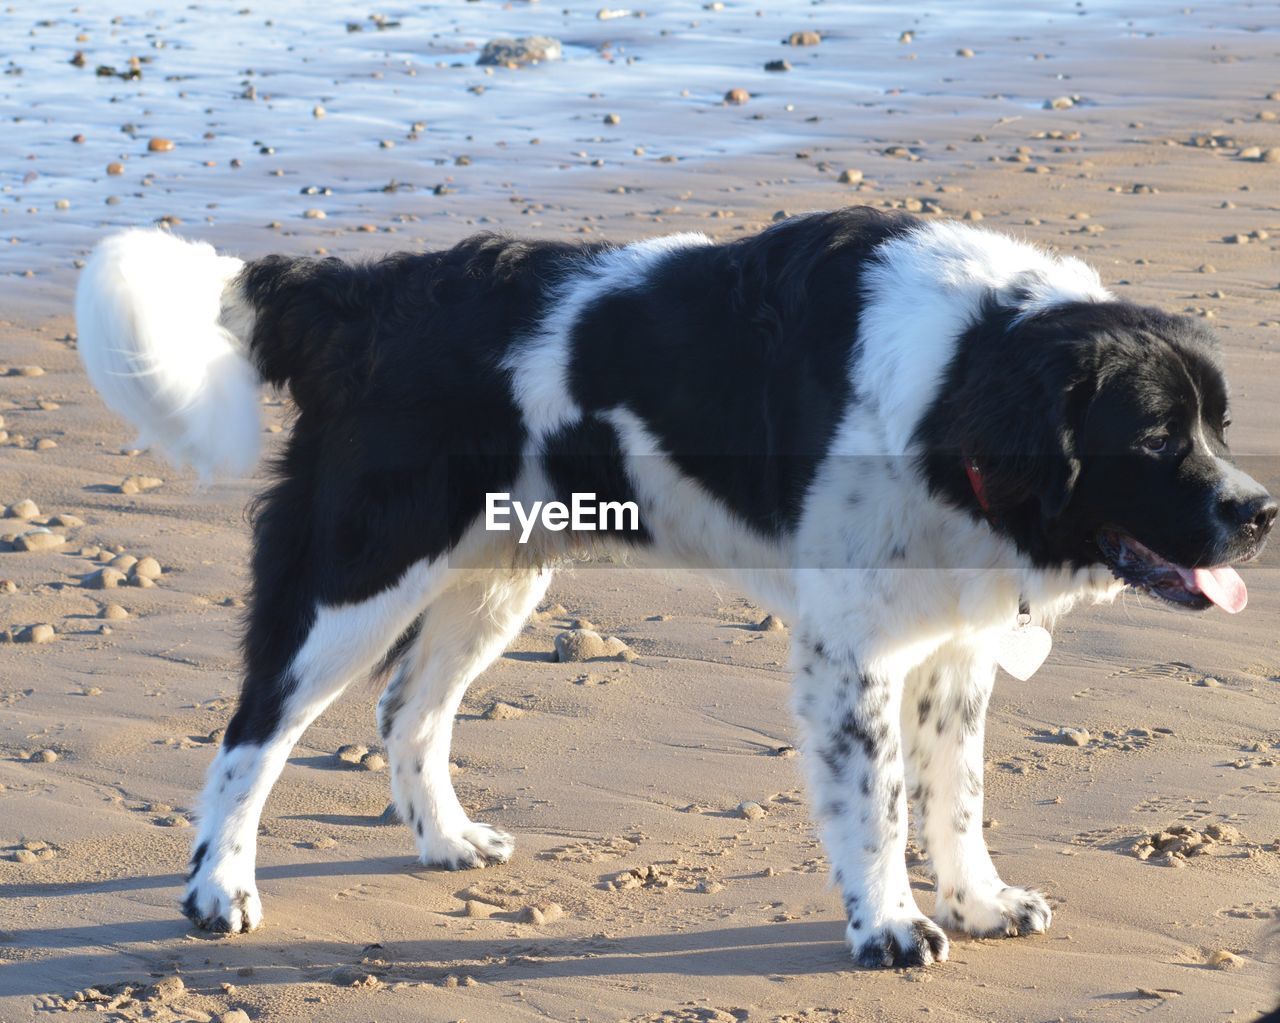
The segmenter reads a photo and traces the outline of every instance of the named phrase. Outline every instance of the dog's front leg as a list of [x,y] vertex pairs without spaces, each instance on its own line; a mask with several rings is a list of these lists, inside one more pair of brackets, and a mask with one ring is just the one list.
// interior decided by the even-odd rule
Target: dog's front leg
[[868,967],[923,965],[947,959],[948,940],[943,931],[917,909],[905,866],[906,812],[900,719],[903,679],[879,676],[860,665],[852,653],[841,653],[812,636],[797,639],[796,709],[801,723],[801,739],[813,804],[847,913],[847,936],[857,962]]

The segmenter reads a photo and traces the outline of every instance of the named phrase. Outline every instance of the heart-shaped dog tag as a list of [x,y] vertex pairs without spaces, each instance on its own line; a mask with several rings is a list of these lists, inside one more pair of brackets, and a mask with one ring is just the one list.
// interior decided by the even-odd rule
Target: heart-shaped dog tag
[[1044,627],[1027,624],[1012,629],[1000,639],[996,652],[996,663],[1010,675],[1022,681],[1029,680],[1046,660],[1051,650],[1052,642],[1050,633]]

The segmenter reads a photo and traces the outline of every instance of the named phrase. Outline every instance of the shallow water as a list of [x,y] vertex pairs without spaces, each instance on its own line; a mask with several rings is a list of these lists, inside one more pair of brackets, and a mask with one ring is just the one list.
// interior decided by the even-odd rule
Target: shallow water
[[[949,118],[985,124],[1022,116],[1055,96],[1084,92],[1081,108],[1201,98],[1212,88],[1202,77],[1159,73],[1164,62],[1212,32],[1229,42],[1275,35],[1278,18],[1271,7],[1222,2],[1191,10],[1164,3],[1056,3],[936,4],[907,12],[901,5],[845,2],[707,5],[663,0],[603,21],[597,4],[476,2],[381,8],[383,28],[364,5],[276,2],[231,13],[222,5],[95,3],[76,7],[16,2],[1,15],[0,113],[7,125],[0,161],[0,273],[27,298],[65,301],[74,264],[107,226],[149,224],[167,216],[178,230],[250,253],[300,245],[280,236],[324,241],[336,251],[449,243],[475,223],[539,230],[549,210],[582,203],[584,193],[622,195],[622,205],[654,206],[641,191],[676,192],[691,172],[723,184],[754,161],[733,187],[749,188],[763,171],[792,172],[796,151],[817,145],[825,152],[910,140]],[[490,37],[549,34],[565,43],[564,60],[518,69],[477,67],[477,51]],[[801,28],[822,32],[819,46],[784,46],[784,37]],[[131,56],[141,61],[138,81],[96,74],[100,64],[127,71]],[[722,102],[730,87],[751,91],[745,106]],[[173,141],[172,152],[147,152],[154,136]],[[789,60],[790,72],[766,72],[766,61]],[[393,227],[401,238],[373,237]],[[86,66],[69,63],[80,50]]]

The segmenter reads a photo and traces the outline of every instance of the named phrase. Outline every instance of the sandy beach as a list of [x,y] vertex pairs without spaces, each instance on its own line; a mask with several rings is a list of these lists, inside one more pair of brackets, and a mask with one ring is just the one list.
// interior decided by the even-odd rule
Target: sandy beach
[[[479,229],[620,242],[684,229],[728,240],[785,214],[862,202],[982,223],[1090,260],[1118,295],[1213,320],[1233,387],[1232,446],[1253,476],[1280,490],[1280,11],[1230,0],[1185,9],[1165,4],[993,5],[984,16],[845,3],[750,5],[661,2],[609,18],[545,1],[325,10],[289,3],[238,14],[199,8],[9,6],[0,108],[9,123],[0,163],[0,506],[0,762],[0,1023],[49,1019],[282,1021],[965,1021],[1251,1020],[1275,1003],[1280,974],[1280,576],[1275,548],[1245,570],[1251,605],[1241,616],[1181,614],[1134,595],[1063,620],[1049,662],[1030,682],[998,681],[988,729],[987,837],[1003,876],[1049,894],[1055,925],[1038,939],[953,940],[950,962],[924,970],[869,972],[853,967],[792,747],[786,633],[754,627],[770,611],[691,573],[583,565],[564,573],[512,649],[470,689],[455,732],[456,787],[467,810],[518,837],[511,864],[458,874],[420,867],[405,827],[386,822],[387,772],[336,755],[347,744],[379,752],[372,688],[355,686],[307,732],[268,802],[258,849],[265,928],[222,940],[193,930],[178,910],[196,797],[238,691],[237,635],[248,575],[245,507],[262,478],[201,486],[131,440],[90,387],[77,356],[71,307],[78,262],[109,228],[160,221],[247,259],[273,252],[358,255],[446,246]],[[557,663],[554,636],[583,617],[633,649],[634,662]],[[562,40],[561,60],[513,69],[475,64],[487,39],[532,33]],[[1185,859],[1141,842],[1178,826],[1218,837]],[[285,401],[267,398],[268,451],[288,426]],[[923,909],[933,903],[926,863],[910,867]],[[125,572],[119,588],[95,589],[112,560]],[[42,525],[63,541],[17,538]]]

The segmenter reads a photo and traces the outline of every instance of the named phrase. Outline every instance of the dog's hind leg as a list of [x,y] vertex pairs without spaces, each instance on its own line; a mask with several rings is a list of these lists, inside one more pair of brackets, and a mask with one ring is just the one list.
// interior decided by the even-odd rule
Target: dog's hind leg
[[401,663],[378,705],[379,726],[390,756],[393,792],[399,815],[413,831],[422,862],[458,869],[507,861],[513,850],[513,837],[486,824],[472,821],[457,799],[450,776],[449,753],[454,717],[467,687],[510,643],[547,589],[552,574],[549,569],[516,569],[473,575],[445,591],[426,610],[417,642]]
[[[309,725],[340,693],[351,680],[367,676],[399,636],[409,627],[446,576],[443,559],[419,562],[407,570],[395,585],[363,601],[335,606],[314,606],[300,643],[283,658],[265,656],[250,643],[247,673],[241,700],[210,770],[201,802],[199,824],[182,911],[199,926],[221,932],[251,931],[261,923],[262,910],[254,879],[257,831],[263,806],[295,743]],[[289,632],[289,609],[261,598],[255,602],[250,631],[258,627]]]

